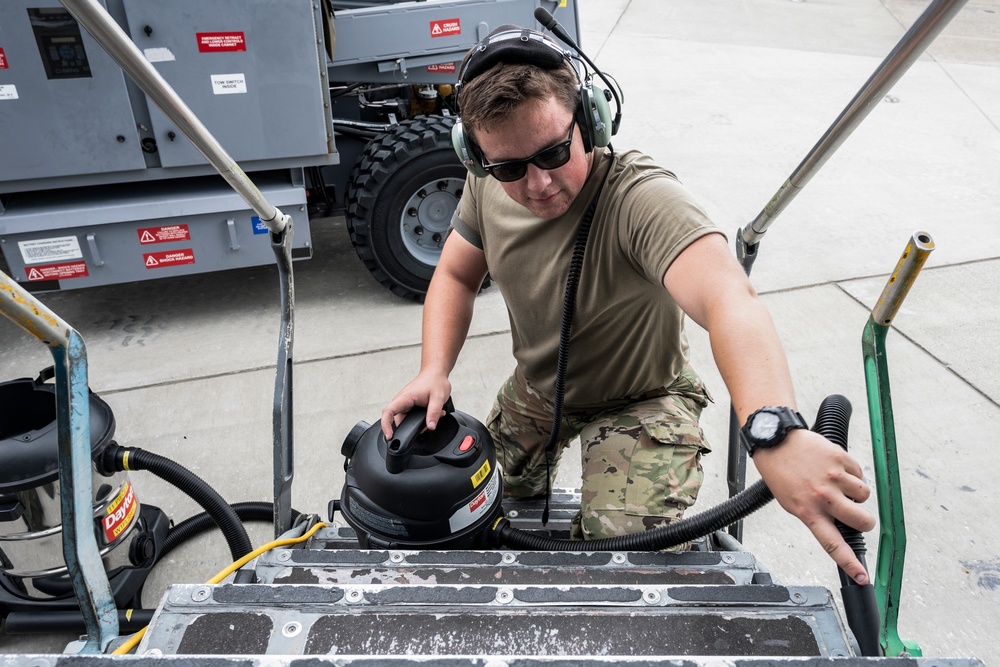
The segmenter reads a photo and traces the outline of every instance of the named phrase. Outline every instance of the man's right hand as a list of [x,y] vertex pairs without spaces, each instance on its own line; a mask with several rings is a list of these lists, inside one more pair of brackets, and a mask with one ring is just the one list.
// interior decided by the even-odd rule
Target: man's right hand
[[390,438],[396,426],[407,412],[416,406],[427,407],[426,426],[433,431],[444,412],[443,407],[450,396],[452,388],[448,376],[454,366],[469,329],[476,295],[487,273],[487,267],[484,252],[457,233],[448,235],[424,302],[420,373],[398,393],[382,411],[381,427],[386,438]]
[[396,426],[401,422],[406,413],[416,406],[427,407],[426,425],[429,430],[435,430],[439,418],[445,414],[443,407],[451,394],[451,383],[446,376],[422,372],[404,387],[383,410],[381,416],[381,429],[387,439],[391,438]]

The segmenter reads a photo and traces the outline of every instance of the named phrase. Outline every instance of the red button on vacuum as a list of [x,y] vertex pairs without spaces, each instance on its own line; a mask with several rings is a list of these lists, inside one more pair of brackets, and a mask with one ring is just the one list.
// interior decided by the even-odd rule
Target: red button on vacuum
[[474,446],[475,442],[473,436],[467,435],[460,444],[459,449],[460,452],[466,452]]

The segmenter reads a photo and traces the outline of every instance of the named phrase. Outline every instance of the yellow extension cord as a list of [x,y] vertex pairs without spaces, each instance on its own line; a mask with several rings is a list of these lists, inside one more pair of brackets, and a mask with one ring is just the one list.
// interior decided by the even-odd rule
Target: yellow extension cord
[[[318,530],[326,526],[324,522],[319,522],[300,537],[275,540],[260,547],[228,566],[205,583],[210,584],[215,584],[220,582],[228,576],[265,552],[276,548],[300,543],[308,539]],[[130,653],[138,644],[144,636],[149,626],[148,625],[134,634],[111,653],[120,655]]]

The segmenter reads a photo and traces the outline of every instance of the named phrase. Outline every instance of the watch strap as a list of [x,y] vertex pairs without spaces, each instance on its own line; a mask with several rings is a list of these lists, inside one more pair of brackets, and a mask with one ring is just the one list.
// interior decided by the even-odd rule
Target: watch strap
[[[767,449],[775,447],[781,444],[787,436],[788,432],[795,429],[808,429],[808,424],[799,412],[785,406],[764,406],[750,415],[740,430],[741,439],[748,454],[751,458],[758,449]],[[754,419],[761,413],[766,413],[777,415],[779,422],[775,436],[766,441],[755,438],[751,433],[750,427]]]

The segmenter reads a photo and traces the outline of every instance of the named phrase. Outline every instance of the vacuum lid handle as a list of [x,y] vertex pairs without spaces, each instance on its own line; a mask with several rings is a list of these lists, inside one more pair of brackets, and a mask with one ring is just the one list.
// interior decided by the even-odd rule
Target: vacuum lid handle
[[412,453],[412,444],[423,430],[426,414],[426,407],[414,407],[394,430],[392,438],[387,441],[386,462],[386,471],[392,474],[397,474],[406,469],[406,465]]

